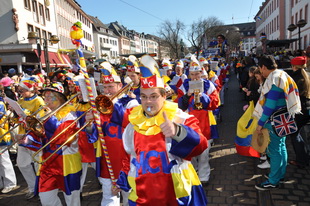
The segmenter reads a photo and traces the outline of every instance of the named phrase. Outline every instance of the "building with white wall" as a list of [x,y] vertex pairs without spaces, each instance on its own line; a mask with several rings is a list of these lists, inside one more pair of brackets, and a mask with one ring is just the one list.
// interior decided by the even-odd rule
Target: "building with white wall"
[[[39,44],[43,50],[43,39],[48,39],[53,35],[57,35],[57,30],[53,0],[48,1],[40,0],[0,0],[0,22],[6,27],[4,28],[0,30],[0,66],[2,70],[7,70],[10,68],[15,68],[20,72],[24,69],[29,67],[32,68],[36,68],[40,65],[38,48]],[[54,63],[53,66],[60,65],[61,63],[62,56],[58,57],[56,53],[58,49],[59,45],[55,44],[53,45],[48,43],[47,47],[51,55],[50,61]],[[40,39],[37,41],[38,45],[34,43],[29,43],[27,38],[29,32],[36,32]],[[43,61],[43,67],[45,66],[45,62]],[[42,53],[40,57],[43,57]]]
[[60,38],[60,48],[64,51],[72,49],[73,50],[75,49],[75,45],[72,44],[70,36],[71,27],[78,21],[82,23],[82,29],[85,37],[81,39],[82,43],[83,51],[85,58],[92,58],[95,54],[95,46],[93,42],[93,34],[92,21],[86,13],[82,10],[80,5],[74,0],[55,0],[55,13],[57,22],[58,34]]
[[119,55],[118,37],[114,34],[112,30],[110,29],[96,17],[91,16],[89,15],[93,23],[93,33],[94,37],[95,53],[96,59],[104,59],[112,63],[119,63],[118,55]]
[[287,29],[291,23],[296,25],[299,20],[304,19],[307,23],[304,27],[300,28],[301,45],[301,49],[305,49],[309,45],[310,41],[310,25],[309,8],[310,2],[305,0],[266,0],[262,5],[259,10],[255,17],[256,23],[256,40],[259,45],[263,45],[260,39],[261,34],[265,33],[267,38],[266,45],[268,48],[268,44],[271,46],[283,45],[283,47],[289,47],[293,50],[298,50],[298,28],[291,32]]
[[[70,33],[72,25],[78,21],[82,22],[82,26],[84,37],[82,40],[84,56],[87,58],[94,56],[95,47],[93,41],[93,36],[92,21],[77,2],[73,0],[0,0],[0,20],[7,29],[0,29],[0,69],[7,70],[12,67],[21,72],[24,69],[29,67],[34,69],[40,67],[45,68],[47,59],[51,68],[56,67],[69,67],[76,56],[74,50],[77,48],[71,43]],[[29,32],[34,32],[38,35],[38,40],[29,42],[27,39]],[[49,40],[53,35],[57,35],[60,41],[56,44],[51,44]],[[70,60],[68,53],[73,55]],[[46,57],[44,50],[47,52],[48,58]],[[46,41],[46,48],[44,45]]]

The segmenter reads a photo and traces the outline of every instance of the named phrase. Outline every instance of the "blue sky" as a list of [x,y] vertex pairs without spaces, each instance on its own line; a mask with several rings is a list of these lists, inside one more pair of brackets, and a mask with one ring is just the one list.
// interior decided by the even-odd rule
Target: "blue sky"
[[129,29],[132,29],[138,32],[142,32],[156,35],[159,27],[163,21],[168,19],[174,21],[178,19],[185,23],[184,24],[188,26],[201,17],[206,18],[211,16],[215,16],[226,24],[253,22],[254,17],[257,13],[264,0],[195,0],[193,1],[189,0],[185,1],[181,0],[155,0],[151,1],[147,0],[77,0],[77,1],[85,12],[93,16],[97,16],[102,22],[106,24],[110,22],[117,21],[119,22]]

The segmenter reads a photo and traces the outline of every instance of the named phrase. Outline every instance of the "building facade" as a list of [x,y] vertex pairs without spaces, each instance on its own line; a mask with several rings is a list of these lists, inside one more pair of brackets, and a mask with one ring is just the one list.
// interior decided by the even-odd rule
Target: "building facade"
[[92,19],[93,25],[93,30],[96,58],[99,59],[104,59],[114,64],[120,63],[119,62],[119,57],[118,59],[119,52],[118,37],[114,34],[112,30],[110,29],[96,17],[90,16],[90,15],[88,16]]
[[[46,46],[51,53],[52,54],[50,60],[57,64],[61,64],[61,62],[55,54],[58,49],[58,44],[53,45],[49,42],[45,42],[44,39],[49,39],[53,35],[57,35],[57,30],[56,21],[54,17],[55,12],[54,7],[54,0],[47,1],[41,0],[13,0],[9,1],[5,0],[0,0],[1,7],[0,8],[0,20],[6,28],[0,30],[0,66],[3,72],[7,71],[10,68],[14,68],[19,72],[26,68],[38,68],[40,64],[40,60],[39,56],[43,56],[42,47]],[[36,32],[39,39],[35,42],[29,43],[27,38],[29,32]],[[47,43],[47,45],[43,44]]]
[[[39,67],[46,68],[46,63],[52,67],[70,67],[77,57],[74,51],[77,48],[71,43],[70,33],[72,25],[78,21],[82,22],[82,26],[84,37],[82,40],[84,56],[88,58],[92,57],[95,53],[95,46],[93,42],[93,36],[92,21],[76,1],[72,0],[0,0],[0,19],[8,28],[0,30],[0,66],[3,71],[14,68],[21,72],[26,68],[30,68],[34,69]],[[38,39],[29,41],[27,37],[30,32],[35,32]],[[54,34],[61,40],[56,44],[52,44],[49,40]]]
[[[309,1],[292,0],[266,0],[259,9],[259,10],[255,17],[256,23],[256,40],[259,46],[264,43],[268,44],[268,41],[264,42],[260,41],[260,37],[265,33],[267,40],[280,40],[278,41],[273,41],[275,46],[282,44],[287,47],[289,45],[292,50],[298,50],[298,40],[299,34],[301,41],[301,49],[305,49],[309,45],[310,31],[309,5],[310,3]],[[302,19],[308,23],[305,26],[300,28],[300,33],[298,28],[293,31],[292,32],[288,30],[289,25],[293,24],[297,25],[297,22]]]
[[58,33],[60,40],[59,45],[61,50],[65,52],[69,52],[73,61],[76,57],[74,50],[76,49],[74,44],[72,42],[70,36],[71,27],[78,21],[82,23],[82,29],[85,38],[81,39],[82,43],[83,51],[85,58],[92,58],[95,54],[95,47],[93,39],[93,22],[86,13],[82,10],[80,5],[74,0],[55,0],[55,16],[57,21],[57,25]]

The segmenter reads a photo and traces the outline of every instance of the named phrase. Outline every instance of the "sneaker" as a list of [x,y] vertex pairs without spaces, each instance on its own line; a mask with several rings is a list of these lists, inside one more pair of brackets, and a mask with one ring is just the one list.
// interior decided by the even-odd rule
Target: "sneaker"
[[256,166],[261,169],[266,169],[270,168],[270,164],[269,163],[267,159],[266,161]]
[[259,184],[255,185],[255,188],[258,190],[264,191],[266,190],[275,189],[279,187],[279,185],[277,185],[271,184],[268,180],[264,182]]
[[5,187],[4,190],[3,188],[1,192],[4,194],[7,193],[12,192],[10,191],[14,190],[18,188],[15,186],[11,186],[9,187]]
[[35,196],[33,192],[28,192],[25,196],[25,197],[27,200],[31,199]]
[[267,155],[264,155],[260,157],[260,160],[264,161],[267,160]]

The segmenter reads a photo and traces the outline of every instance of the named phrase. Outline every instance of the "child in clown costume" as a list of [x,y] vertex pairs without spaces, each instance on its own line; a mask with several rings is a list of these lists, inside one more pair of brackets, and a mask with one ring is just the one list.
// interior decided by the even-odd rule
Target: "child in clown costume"
[[[37,174],[36,193],[39,193],[41,205],[56,206],[62,205],[58,195],[59,190],[63,191],[66,203],[67,206],[80,206],[80,180],[82,172],[81,158],[78,147],[78,139],[76,138],[64,146],[60,150],[44,163],[40,166]],[[42,159],[44,161],[73,134],[77,131],[77,123],[70,127],[67,127],[77,118],[74,107],[68,104],[64,105],[67,100],[66,96],[63,94],[64,89],[61,83],[57,82],[51,84],[51,87],[46,87],[42,92],[47,107],[53,112],[61,106],[63,107],[48,119],[44,124],[45,135],[33,137],[37,140],[41,140],[43,146],[50,140],[62,131],[66,131],[59,136],[59,137],[43,150]]]
[[[137,100],[123,94],[122,94],[114,99],[113,100],[113,109],[112,113],[108,114],[100,114],[101,125],[108,153],[113,171],[115,177],[117,178],[119,174],[121,167],[121,160],[123,159],[121,151],[122,151],[122,144],[123,122],[125,110],[138,105]],[[96,159],[96,169],[99,180],[102,185],[102,196],[101,206],[115,206],[120,205],[120,199],[118,195],[112,193],[112,187],[113,189],[112,180],[108,168],[108,164],[106,159],[104,155]],[[101,71],[103,75],[102,81],[104,89],[104,94],[110,98],[111,96],[115,95],[118,91],[122,89],[122,85],[120,77],[117,74],[112,66],[109,62],[103,62],[100,66]],[[90,141],[98,141],[98,131],[96,126],[92,125],[86,129]],[[86,116],[86,122],[93,118],[92,113]],[[124,201],[127,199],[127,194],[122,193]],[[102,149],[102,154],[104,154],[103,148],[99,147]],[[99,95],[96,99],[100,97]]]
[[199,61],[200,67],[206,71],[207,73],[208,78],[206,78],[215,84],[213,85],[215,85],[218,92],[220,92],[220,91],[222,87],[222,85],[216,73],[210,69],[209,64],[209,62],[203,57],[199,57]]
[[[12,162],[11,162],[8,150],[7,150],[1,154],[0,155],[0,185],[3,189],[0,191],[3,193],[7,193],[12,191],[12,190],[16,189],[16,184],[17,184],[15,172],[13,168]],[[4,136],[2,135],[5,134],[9,129],[9,124],[7,120],[7,113],[6,106],[4,102],[3,98],[5,95],[3,91],[3,85],[0,85],[0,126],[1,124],[0,131],[0,136],[2,136],[0,139],[0,152],[1,152],[11,144],[11,134],[9,133],[5,135]]]
[[131,110],[128,118],[129,122],[123,134],[123,144],[126,156],[123,162],[123,167],[116,185],[123,190],[129,191],[129,205],[206,205],[207,201],[204,190],[190,161],[192,157],[197,156],[207,148],[207,143],[206,139],[202,134],[198,125],[198,121],[194,116],[186,114],[179,109],[177,104],[165,100],[166,94],[163,81],[159,76],[158,67],[156,61],[151,57],[146,55],[141,58],[141,64],[140,69],[143,76],[141,79],[141,104]]
[[[32,156],[37,148],[35,145],[26,145],[21,142],[18,146],[17,153],[17,164],[21,172],[27,183],[28,187],[28,191],[25,197],[26,199],[30,199],[34,197],[35,184],[36,180],[36,174],[35,176],[36,171],[35,172],[32,165],[33,159],[32,161]],[[37,86],[37,80],[33,77],[22,78],[18,87],[18,92],[22,97],[17,101],[26,114],[26,115],[30,115],[38,111],[41,107],[45,105],[44,101],[41,97],[36,94],[35,89]],[[15,138],[22,138],[27,131],[25,129],[23,123],[19,127],[18,133]],[[34,163],[36,169],[37,171],[37,165],[38,164]],[[20,117],[19,122],[24,121]],[[40,111],[43,112],[43,110]]]
[[[203,184],[207,184],[209,180],[210,174],[209,155],[210,145],[214,138],[218,138],[218,134],[217,130],[216,123],[212,110],[216,109],[219,104],[219,96],[217,91],[214,85],[211,81],[201,78],[202,74],[202,70],[197,59],[192,57],[192,62],[190,63],[189,74],[190,79],[187,79],[180,88],[178,93],[179,97],[178,102],[179,108],[183,110],[183,111],[188,110],[188,113],[195,116],[199,121],[199,126],[201,130],[203,135],[208,139],[209,146],[202,154],[197,157],[198,164],[197,167],[199,177]],[[200,103],[195,105],[195,96],[189,88],[189,80],[198,80],[203,81],[203,91],[199,91],[198,98]],[[200,107],[197,106],[200,105]]]

